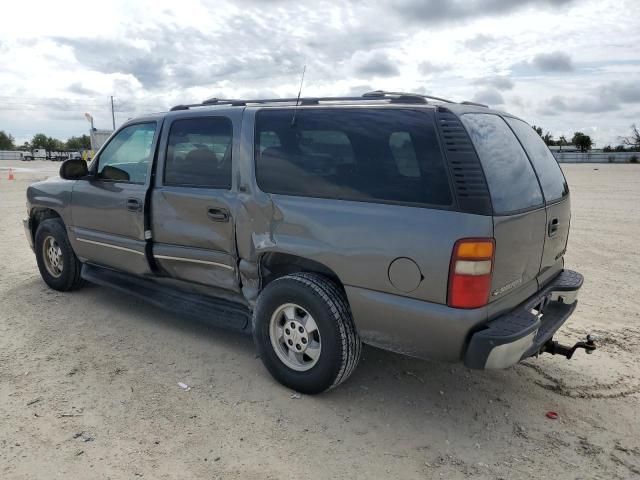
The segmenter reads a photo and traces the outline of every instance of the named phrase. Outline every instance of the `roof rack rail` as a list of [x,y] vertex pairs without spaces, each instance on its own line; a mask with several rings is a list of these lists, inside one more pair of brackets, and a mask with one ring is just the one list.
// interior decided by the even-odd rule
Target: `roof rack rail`
[[487,105],[471,101],[462,101],[464,102],[459,102],[464,105],[477,106],[487,108],[489,108],[489,106]]
[[298,101],[300,105],[315,105],[325,101],[362,101],[363,97],[303,97],[299,99],[295,98],[282,98],[260,99],[226,99],[213,97],[205,100],[201,103],[193,104],[177,105],[171,108],[170,111],[183,110],[195,107],[212,106],[218,105],[241,106],[252,104],[287,103],[294,103]]
[[376,97],[387,98],[410,97],[415,97],[425,99],[429,99],[438,101],[446,103],[456,103],[454,101],[434,96],[415,93],[399,92],[376,90],[377,91],[368,92],[362,95],[362,97]]
[[321,102],[349,102],[386,100],[392,103],[428,103],[427,99],[450,103],[454,102],[443,98],[420,94],[401,92],[392,92],[379,90],[368,92],[360,96],[330,97],[304,97],[299,99],[295,98],[248,99],[227,99],[214,97],[207,99],[200,103],[192,104],[182,104],[174,106],[169,111],[187,110],[191,108],[209,106],[223,105],[236,106],[244,106],[252,104],[289,103],[294,103],[298,101],[300,105],[317,105]]

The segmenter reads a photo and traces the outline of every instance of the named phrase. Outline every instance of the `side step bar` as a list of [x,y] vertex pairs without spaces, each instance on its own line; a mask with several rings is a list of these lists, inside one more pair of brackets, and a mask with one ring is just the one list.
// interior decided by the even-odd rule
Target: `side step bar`
[[242,304],[226,300],[173,289],[149,280],[95,265],[83,264],[81,274],[82,278],[92,283],[113,288],[124,293],[131,294],[161,308],[190,317],[207,324],[218,327],[247,333],[251,331],[250,313],[248,308]]

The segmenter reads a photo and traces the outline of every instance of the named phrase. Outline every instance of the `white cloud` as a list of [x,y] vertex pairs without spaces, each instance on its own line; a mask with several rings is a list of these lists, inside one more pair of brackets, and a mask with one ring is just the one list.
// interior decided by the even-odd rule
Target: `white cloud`
[[478,91],[473,97],[473,101],[490,106],[502,105],[505,103],[502,95],[499,91],[494,88],[488,88]]
[[[99,127],[110,127],[109,95],[115,95],[118,124],[132,116],[214,96],[295,96],[303,65],[308,65],[303,95],[344,95],[379,89],[423,92],[456,100],[475,99],[511,112],[558,135],[580,129],[594,133],[599,143],[614,142],[618,135],[626,134],[631,119],[640,118],[640,49],[640,33],[627,14],[637,6],[634,0],[484,0],[443,2],[435,0],[369,0],[364,2],[257,0],[132,0],[128,2],[103,2],[98,8],[83,0],[56,2],[25,0],[5,4],[0,22],[0,127],[23,141],[39,131],[62,138],[83,133],[88,129],[82,113],[92,111]],[[593,34],[605,30],[607,36]]]
[[548,53],[541,53],[536,55],[531,62],[533,66],[544,72],[568,72],[574,70],[573,62],[569,54],[559,51]]

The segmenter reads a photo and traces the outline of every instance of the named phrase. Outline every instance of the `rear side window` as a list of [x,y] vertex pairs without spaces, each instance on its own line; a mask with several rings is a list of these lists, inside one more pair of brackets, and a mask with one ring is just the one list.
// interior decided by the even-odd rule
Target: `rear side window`
[[506,117],[505,119],[511,127],[520,141],[534,166],[539,178],[546,201],[549,202],[555,201],[560,199],[568,194],[568,187],[563,174],[556,160],[553,156],[549,149],[531,126],[520,120]]
[[522,147],[509,127],[501,117],[491,114],[464,114],[460,118],[469,133],[480,159],[490,191],[494,213],[503,214],[529,209],[543,204],[543,197],[534,171]]
[[452,199],[447,172],[434,129],[432,112],[403,109],[341,109],[299,109],[293,126],[291,109],[266,109],[258,112],[256,122],[256,175],[258,184],[263,191],[289,195],[387,203],[399,203],[413,205],[451,206]]
[[398,170],[402,175],[412,177],[420,177],[420,170],[414,146],[410,135],[406,132],[395,132],[391,134],[389,141],[389,145],[393,156],[398,168]]
[[230,120],[224,117],[200,117],[174,121],[171,126],[167,147],[164,176],[165,185],[190,186],[226,189],[231,188],[231,172],[232,126]]

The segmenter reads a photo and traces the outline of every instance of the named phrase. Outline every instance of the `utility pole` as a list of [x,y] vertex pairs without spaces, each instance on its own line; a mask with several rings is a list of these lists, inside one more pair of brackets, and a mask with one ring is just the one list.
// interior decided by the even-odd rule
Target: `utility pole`
[[115,132],[115,122],[114,105],[113,96],[111,96],[111,105],[112,121],[113,129]]

